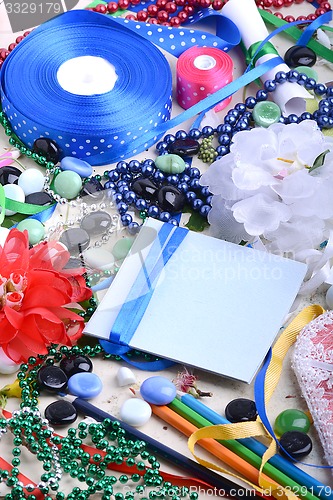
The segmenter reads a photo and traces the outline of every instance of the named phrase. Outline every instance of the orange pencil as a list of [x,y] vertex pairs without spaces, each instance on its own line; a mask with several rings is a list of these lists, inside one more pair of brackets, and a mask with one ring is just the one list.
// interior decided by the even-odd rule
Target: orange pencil
[[[257,485],[258,485],[259,470],[224,446],[213,439],[209,438],[199,440],[198,445],[202,447],[224,462],[230,467],[245,477],[249,481]],[[167,423],[188,437],[199,428],[192,424],[172,410],[166,406],[161,406],[151,405],[153,413]],[[275,485],[281,487],[276,481],[274,481],[266,475],[262,473],[262,477],[266,480]]]

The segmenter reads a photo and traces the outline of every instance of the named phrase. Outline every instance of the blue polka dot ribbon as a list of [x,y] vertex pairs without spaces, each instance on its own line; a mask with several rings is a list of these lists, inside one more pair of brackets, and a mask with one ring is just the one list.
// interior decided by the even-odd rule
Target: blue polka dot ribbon
[[[38,137],[50,137],[59,144],[63,156],[74,156],[88,160],[91,165],[108,164],[151,147],[163,132],[159,127],[170,119],[172,98],[172,77],[168,62],[156,45],[177,56],[192,45],[216,46],[224,50],[229,50],[239,42],[239,31],[233,23],[221,15],[219,21],[219,36],[190,29],[178,29],[135,22],[103,15],[88,11],[69,11],[45,23],[36,29],[20,43],[4,62],[0,76],[0,87],[2,107],[19,139],[30,148]],[[114,65],[118,78],[112,91],[91,96],[72,94],[61,87],[57,78],[57,71],[64,62],[83,55],[97,56],[105,59]]]

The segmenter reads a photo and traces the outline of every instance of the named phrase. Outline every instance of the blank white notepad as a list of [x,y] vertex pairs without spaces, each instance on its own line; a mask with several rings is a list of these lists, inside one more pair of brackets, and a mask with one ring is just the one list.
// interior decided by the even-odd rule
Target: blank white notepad
[[83,332],[104,339],[111,339],[133,348],[190,366],[250,383],[275,339],[297,294],[306,272],[306,265],[268,253],[237,245],[208,236],[172,226],[150,218],[145,223],[114,280]]

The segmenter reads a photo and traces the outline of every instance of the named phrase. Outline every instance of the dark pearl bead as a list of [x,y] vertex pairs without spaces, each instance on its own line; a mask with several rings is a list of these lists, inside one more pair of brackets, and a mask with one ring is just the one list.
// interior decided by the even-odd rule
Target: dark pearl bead
[[[116,167],[116,171],[120,173],[125,173],[127,172],[127,168],[128,166],[126,162],[125,161],[121,161],[117,163]],[[112,178],[112,173],[111,176]],[[110,172],[108,173],[110,174]],[[108,176],[110,177],[110,175]]]
[[60,155],[60,151],[59,147],[56,142],[48,138],[42,137],[43,138],[36,139],[33,145],[33,151],[38,154],[44,156],[49,162],[53,162],[55,164],[59,163]]
[[299,73],[297,71],[293,70],[292,70],[287,73],[287,75],[288,81],[293,82],[297,82],[297,81],[299,77]]
[[237,398],[228,403],[225,409],[225,417],[232,423],[239,422],[252,421],[256,420],[257,415],[257,411],[255,402],[251,400],[244,398]]
[[155,205],[151,205],[148,209],[148,216],[150,216],[154,218],[156,218],[158,217],[160,213],[159,208]]
[[38,372],[37,379],[38,385],[43,389],[53,392],[60,392],[64,390],[67,386],[68,378],[65,373],[62,369],[56,366],[45,366],[40,368]]
[[169,212],[174,213],[180,212],[183,208],[185,204],[185,198],[184,194],[180,192],[177,188],[171,185],[167,185],[160,188],[157,197],[158,203],[161,210]]
[[310,48],[305,46],[293,46],[288,49],[285,54],[284,59],[285,63],[291,68],[294,68],[300,66],[307,66],[312,67],[316,62],[316,55],[314,51]]
[[90,240],[89,234],[83,229],[79,228],[72,228],[63,232],[60,238],[60,242],[64,244],[67,248],[70,253],[74,253],[76,254],[81,253],[89,246]]
[[214,133],[214,129],[210,126],[205,126],[204,128],[203,126],[202,133],[204,137],[208,137],[210,136]]
[[50,424],[55,426],[70,425],[76,420],[78,415],[76,410],[72,403],[65,401],[60,400],[52,403],[45,408],[44,416],[48,420]]
[[104,189],[102,184],[98,181],[94,179],[90,179],[88,182],[84,183],[83,187],[80,193],[82,197],[83,196],[88,196],[94,199],[99,200],[103,199],[104,195]]
[[52,203],[53,201],[52,197],[47,193],[45,192],[36,192],[30,194],[26,196],[25,201],[25,203],[33,204],[41,206],[48,205]]
[[284,72],[281,71],[276,74],[275,79],[276,82],[282,84],[280,83],[285,83],[287,80],[287,74]]
[[182,157],[191,156],[197,154],[199,150],[200,146],[199,142],[193,139],[187,138],[185,139],[178,139],[169,145],[168,149],[169,153],[174,154],[176,154]]
[[128,165],[128,170],[129,168],[130,172],[135,173],[139,171],[140,171],[140,166],[141,166],[139,161],[137,160],[131,160]]
[[199,129],[191,129],[189,132],[188,136],[194,139],[199,139],[201,137],[201,133]]
[[[312,441],[310,437],[306,433],[298,431],[289,431],[284,433],[281,437],[279,441],[281,446],[282,446],[281,453],[287,456],[289,455],[296,460],[300,459],[308,455],[312,450]],[[287,454],[283,453],[287,451]]]
[[164,142],[165,142],[170,145],[172,143],[176,141],[176,137],[175,136],[171,134],[167,134],[164,138]]
[[64,371],[68,378],[77,373],[86,372],[93,372],[93,365],[91,360],[87,356],[81,355],[74,355],[76,356],[71,356],[67,358],[63,358],[59,366]]
[[186,131],[182,130],[178,130],[175,135],[176,140],[183,140],[187,138],[187,134]]
[[19,176],[20,176],[22,172],[17,168],[12,166],[5,166],[0,169],[0,184],[4,185],[9,184],[17,184]]
[[145,199],[152,199],[156,197],[158,190],[159,189],[157,185],[149,179],[147,178],[142,178],[142,177],[137,179],[132,183],[131,187],[134,192],[141,197]]
[[131,216],[128,214],[125,214],[121,215],[121,221],[124,226],[127,226],[133,221]]
[[250,109],[254,108],[255,104],[256,106],[257,100],[253,97],[248,97],[245,101],[246,107]]
[[102,211],[97,211],[83,217],[81,222],[80,227],[90,235],[100,235],[104,233],[108,230],[111,225],[112,220],[110,215],[106,212]]

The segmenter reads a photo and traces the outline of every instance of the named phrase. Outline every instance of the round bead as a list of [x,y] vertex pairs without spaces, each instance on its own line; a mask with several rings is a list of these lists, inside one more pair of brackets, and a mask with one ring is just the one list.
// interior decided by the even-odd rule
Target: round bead
[[104,233],[108,230],[111,225],[112,221],[111,216],[107,212],[101,211],[97,211],[83,217],[81,222],[80,227],[84,230],[90,235],[100,235]]
[[34,245],[38,243],[44,238],[45,232],[45,228],[43,224],[39,221],[35,219],[32,219],[28,218],[18,223],[17,228],[18,230],[24,232],[22,231],[27,230],[28,234],[29,244]]
[[40,368],[38,372],[37,379],[39,386],[43,389],[53,392],[61,392],[67,387],[68,379],[64,371],[60,368],[56,366],[45,366]]
[[74,199],[80,192],[82,188],[82,180],[79,174],[75,172],[71,171],[64,171],[59,173],[56,177],[54,181],[54,189],[56,193],[65,198],[70,199]]
[[133,182],[131,187],[134,192],[141,197],[145,199],[150,199],[148,200],[155,198],[156,195],[158,191],[158,186],[153,182],[149,179],[141,177],[140,177]]
[[4,185],[7,184],[17,184],[19,178],[22,172],[17,168],[12,166],[5,166],[0,169],[0,184]]
[[185,203],[185,198],[184,194],[180,192],[177,188],[171,185],[166,185],[159,189],[157,198],[160,209],[163,211],[174,213],[180,212],[183,208]]
[[168,147],[168,149],[169,153],[183,157],[192,156],[198,153],[200,146],[199,142],[197,140],[189,138],[185,138],[187,139],[178,139],[171,143]]
[[35,192],[39,192],[43,190],[45,181],[45,177],[41,171],[35,168],[30,168],[22,172],[18,180],[18,184],[23,190],[26,196],[30,194]]
[[119,239],[114,245],[112,249],[112,253],[114,257],[117,261],[122,260],[126,257],[132,246],[133,242],[133,238],[124,237],[124,238]]
[[287,65],[291,68],[295,68],[298,66],[307,66],[312,67],[316,62],[316,55],[314,51],[308,47],[304,46],[293,46],[288,49],[285,54],[284,59]]
[[175,174],[182,173],[185,169],[185,163],[182,157],[176,154],[166,154],[156,158],[155,163],[156,167],[160,169],[163,173]]
[[138,427],[143,425],[148,422],[151,416],[152,412],[150,405],[147,402],[140,399],[133,398],[125,401],[122,405],[120,409],[120,419],[126,423],[134,427]]
[[47,161],[55,163],[58,163],[60,155],[60,151],[58,146],[55,141],[48,138],[40,138],[34,141],[33,147],[33,151],[38,154],[46,157]]
[[136,380],[134,373],[133,374],[132,370],[127,367],[120,367],[118,370],[116,377],[117,377],[118,385],[121,387],[128,385],[133,384],[137,381]]
[[298,431],[289,431],[284,433],[281,437],[279,441],[281,446],[282,446],[281,453],[285,454],[284,451],[289,455],[296,460],[298,460],[308,455],[312,450],[312,441],[310,437],[306,433]]
[[64,171],[71,171],[77,173],[80,177],[85,178],[87,178],[91,176],[93,172],[92,166],[87,162],[83,160],[74,157],[66,156],[61,160],[60,164],[60,168]]
[[238,398],[229,402],[225,408],[225,417],[232,423],[250,421],[255,421],[257,416],[257,411],[255,402],[249,399],[243,398]]
[[261,101],[263,102],[258,102],[255,106],[253,110],[253,118],[257,126],[268,128],[272,124],[278,122],[281,116],[281,111],[279,107],[276,103],[268,101]]
[[71,403],[67,401],[60,400],[52,403],[45,408],[44,416],[48,420],[51,425],[58,426],[69,425],[73,423],[77,418],[77,412],[75,408]]
[[53,201],[52,197],[46,192],[42,191],[38,192],[34,192],[30,194],[25,197],[25,202],[31,204],[39,205],[42,206],[51,204]]
[[111,252],[103,248],[92,247],[83,252],[83,257],[85,265],[93,269],[104,270],[111,270],[114,265],[114,257]]
[[280,413],[277,417],[274,424],[274,431],[277,436],[282,436],[285,432],[290,431],[295,431],[308,432],[311,424],[310,420],[307,414],[300,410],[296,409],[287,409]]
[[81,253],[88,247],[90,242],[90,238],[87,232],[80,228],[72,228],[63,232],[60,238],[60,242],[64,244],[67,248],[70,253]]
[[71,394],[84,399],[90,399],[96,396],[102,392],[103,386],[101,379],[95,374],[90,372],[83,372],[72,375],[68,380],[68,389]]
[[[6,198],[23,203],[24,203],[25,199],[25,195],[23,189],[19,186],[16,184],[7,184],[5,185],[4,186],[4,190]],[[18,212],[9,209],[5,209],[5,215],[7,216],[16,214]]]
[[157,405],[165,405],[170,403],[175,397],[177,393],[176,386],[166,378],[162,376],[154,376],[145,380],[142,384],[140,388],[140,393],[143,399],[149,403]]
[[59,367],[66,373],[67,377],[71,377],[73,375],[77,373],[86,372],[92,372],[93,368],[93,364],[89,357],[82,355],[73,355],[75,356],[66,357],[61,360]]

